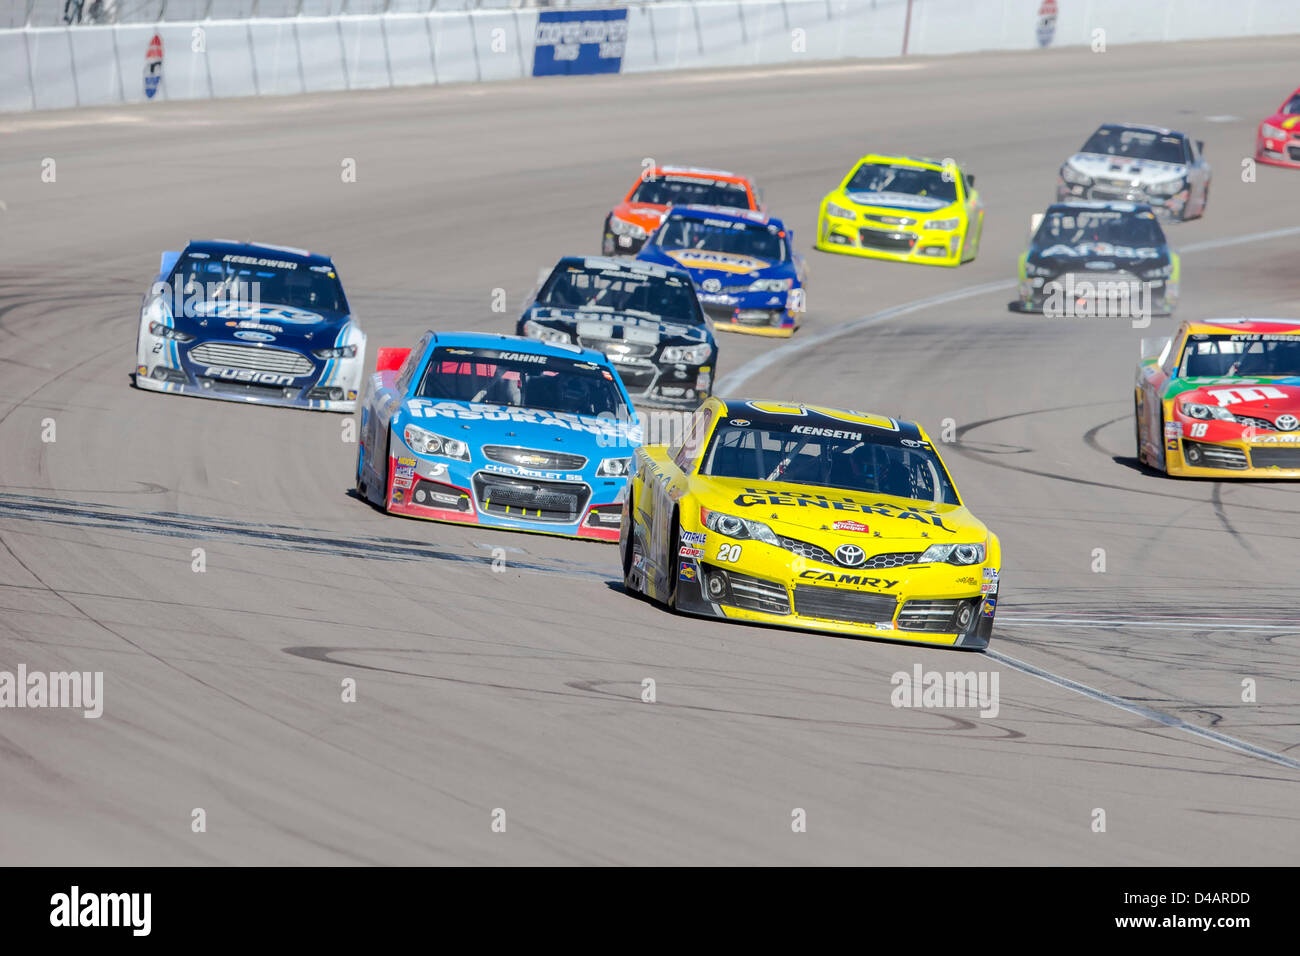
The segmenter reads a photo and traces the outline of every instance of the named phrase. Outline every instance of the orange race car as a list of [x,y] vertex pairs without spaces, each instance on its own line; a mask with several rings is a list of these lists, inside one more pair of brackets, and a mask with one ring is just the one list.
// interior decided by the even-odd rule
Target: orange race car
[[766,211],[762,193],[750,178],[723,171],[689,167],[656,165],[645,169],[622,202],[609,213],[604,224],[602,250],[603,255],[635,255],[648,238],[659,226],[672,205],[711,205],[745,210]]

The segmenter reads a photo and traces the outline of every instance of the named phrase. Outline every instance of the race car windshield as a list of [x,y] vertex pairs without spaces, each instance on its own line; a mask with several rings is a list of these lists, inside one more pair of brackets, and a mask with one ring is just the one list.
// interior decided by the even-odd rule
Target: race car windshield
[[609,371],[598,365],[555,356],[448,348],[435,348],[415,397],[458,402],[469,402],[591,416],[606,415],[632,417]]
[[884,164],[862,164],[856,171],[845,188],[847,192],[896,193],[926,197],[948,203],[956,201],[957,195],[954,173],[948,173],[948,178],[939,170],[909,166]]
[[669,175],[642,181],[636,188],[630,201],[634,202],[669,206],[695,204],[747,209],[751,208],[749,193],[744,184],[691,177]]
[[672,214],[664,223],[655,240],[656,244],[665,251],[692,250],[715,252],[779,262],[788,259],[788,250],[782,230],[772,225]]
[[1084,145],[1080,152],[1108,155],[1173,164],[1181,164],[1185,162],[1184,145],[1181,137],[1140,130],[1108,128],[1103,127],[1095,132]]
[[1113,210],[1070,210],[1050,212],[1046,215],[1034,237],[1033,243],[1038,246],[1051,246],[1061,244],[1072,247],[1084,243],[1102,243],[1121,247],[1144,248],[1161,247],[1166,243],[1162,228],[1150,213],[1125,212]]
[[1281,112],[1285,114],[1300,114],[1300,94],[1292,97],[1283,108]]
[[196,287],[202,290],[203,301],[238,300],[257,304],[287,306],[310,311],[324,310],[341,313],[349,312],[341,284],[331,266],[314,267],[290,261],[248,256],[232,255],[219,259],[204,255],[187,254],[181,257],[168,280],[172,287],[180,289],[188,299]]
[[724,422],[717,427],[701,468],[702,475],[766,482],[781,482],[893,496],[931,504],[959,504],[956,492],[938,456],[926,443],[907,445],[893,433],[872,434],[851,429],[825,429],[847,437],[829,437],[796,433],[786,428],[757,424],[734,426]]
[[1188,342],[1181,358],[1180,377],[1234,377],[1239,376],[1284,377],[1300,376],[1300,335],[1230,334],[1226,335],[1195,335]]
[[604,270],[579,266],[561,266],[552,273],[537,296],[536,304],[559,309],[606,309],[619,312],[636,312],[667,318],[688,325],[702,325],[705,319],[699,309],[691,284],[680,276],[666,276],[628,271]]

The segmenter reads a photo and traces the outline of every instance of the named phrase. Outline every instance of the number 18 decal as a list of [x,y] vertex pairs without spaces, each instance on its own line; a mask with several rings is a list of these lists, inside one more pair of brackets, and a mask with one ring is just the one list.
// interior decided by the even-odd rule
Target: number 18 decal
[[740,560],[742,548],[740,544],[724,544],[720,546],[717,556],[718,561],[735,562]]
[[1208,424],[1203,422],[1191,423],[1191,437],[1202,437],[1208,432]]

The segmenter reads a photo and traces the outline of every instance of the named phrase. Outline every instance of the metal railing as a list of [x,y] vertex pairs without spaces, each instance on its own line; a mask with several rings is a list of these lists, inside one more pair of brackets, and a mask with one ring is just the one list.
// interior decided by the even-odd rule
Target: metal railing
[[267,17],[353,15],[487,9],[522,9],[643,5],[668,0],[0,0],[0,28],[43,27],[84,24],[138,23]]

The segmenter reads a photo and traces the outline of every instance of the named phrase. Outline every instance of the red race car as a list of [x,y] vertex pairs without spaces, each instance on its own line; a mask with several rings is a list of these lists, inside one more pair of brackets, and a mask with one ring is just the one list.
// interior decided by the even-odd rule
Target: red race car
[[1274,115],[1261,122],[1258,131],[1255,157],[1258,162],[1300,169],[1300,88],[1290,94]]
[[645,169],[622,202],[612,210],[605,221],[602,244],[602,255],[635,255],[648,238],[659,226],[670,207],[676,205],[710,205],[762,212],[766,210],[761,192],[750,178],[723,171],[688,167],[656,165]]

